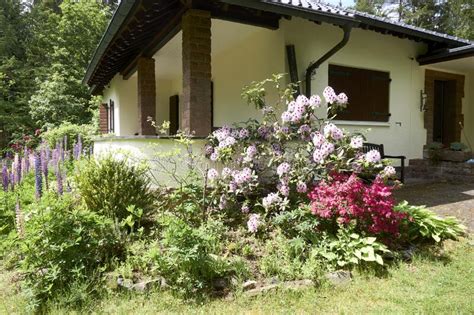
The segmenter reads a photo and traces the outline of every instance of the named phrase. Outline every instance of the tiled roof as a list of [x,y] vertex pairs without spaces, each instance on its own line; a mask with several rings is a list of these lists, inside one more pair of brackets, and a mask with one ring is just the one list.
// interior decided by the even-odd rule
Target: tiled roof
[[260,0],[260,2],[264,3],[284,6],[290,8],[294,8],[312,11],[315,13],[320,13],[334,15],[335,18],[339,17],[344,18],[352,18],[363,26],[368,26],[380,31],[385,29],[393,33],[399,33],[401,34],[408,33],[415,38],[418,34],[421,37],[427,36],[435,39],[451,41],[454,45],[457,41],[458,46],[467,45],[473,43],[468,40],[463,39],[445,34],[410,25],[402,22],[395,21],[389,18],[376,16],[371,14],[350,9],[346,9],[315,0]]

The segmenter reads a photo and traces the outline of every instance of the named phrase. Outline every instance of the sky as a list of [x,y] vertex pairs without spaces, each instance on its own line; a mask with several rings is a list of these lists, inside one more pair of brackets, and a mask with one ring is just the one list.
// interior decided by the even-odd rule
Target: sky
[[[347,6],[351,6],[355,3],[354,2],[353,0],[341,0],[342,4],[346,7]],[[340,1],[338,0],[326,0],[323,2],[326,2],[330,4],[333,4],[338,5]]]

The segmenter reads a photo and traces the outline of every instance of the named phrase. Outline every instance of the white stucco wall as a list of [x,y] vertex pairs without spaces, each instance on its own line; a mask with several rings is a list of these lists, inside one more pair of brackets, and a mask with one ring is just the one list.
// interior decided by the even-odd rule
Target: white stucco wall
[[[309,64],[319,58],[341,40],[343,32],[337,27],[326,24],[319,25],[302,19],[294,18],[289,21],[282,18],[280,28],[276,31],[246,25],[216,20],[212,20],[212,79],[214,83],[214,126],[241,122],[251,118],[260,118],[260,113],[242,100],[240,96],[244,85],[270,77],[274,73],[288,72],[285,45],[290,44],[295,45],[300,80],[304,82],[305,71]],[[392,80],[390,87],[390,110],[391,116],[388,123],[359,122],[339,122],[339,125],[350,131],[372,129],[367,135],[369,142],[385,144],[387,154],[398,155],[405,155],[409,158],[420,158],[426,139],[426,132],[423,121],[423,114],[420,110],[420,91],[424,89],[424,68],[419,66],[414,59],[426,49],[423,44],[408,40],[354,28],[348,44],[327,62],[323,63],[317,71],[312,84],[313,93],[321,94],[328,81],[328,64],[334,64],[389,72]],[[156,62],[157,96],[157,122],[160,123],[169,117],[169,96],[182,93],[181,33],[154,55]],[[136,79],[135,75],[126,82],[117,74],[104,94],[105,100],[114,99],[116,106],[116,134],[121,136],[132,135],[138,131],[136,96]],[[474,72],[466,75],[464,109],[466,132],[470,141],[474,146]]]

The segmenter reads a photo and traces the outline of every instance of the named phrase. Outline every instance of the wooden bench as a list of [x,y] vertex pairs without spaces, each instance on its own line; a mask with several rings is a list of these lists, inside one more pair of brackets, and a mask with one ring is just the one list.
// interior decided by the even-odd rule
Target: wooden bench
[[399,159],[401,163],[400,172],[400,180],[403,184],[404,183],[405,165],[406,156],[397,156],[385,155],[384,150],[384,145],[382,144],[364,143],[363,148],[363,152],[366,153],[372,150],[377,150],[380,154],[381,158],[383,159],[387,158],[388,159]]

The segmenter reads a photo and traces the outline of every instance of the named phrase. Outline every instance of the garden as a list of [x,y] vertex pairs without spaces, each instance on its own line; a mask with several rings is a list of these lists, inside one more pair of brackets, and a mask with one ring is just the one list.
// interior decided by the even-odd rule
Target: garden
[[[126,154],[95,156],[91,150],[91,133],[75,125],[60,126],[28,138],[2,160],[2,190],[0,194],[0,260],[16,298],[25,309],[17,312],[97,312],[112,307],[106,301],[127,311],[126,303],[138,307],[159,302],[161,310],[192,311],[195,305],[216,313],[228,306],[236,312],[245,311],[246,299],[250,299],[252,308],[261,303],[278,304],[277,300],[286,301],[291,309],[298,310],[298,305],[309,312],[311,303],[333,305],[338,311],[347,312],[340,299],[356,302],[349,294],[329,289],[349,282],[368,301],[377,299],[376,292],[384,281],[393,287],[388,296],[396,290],[416,290],[416,281],[402,272],[411,268],[442,273],[449,254],[467,259],[454,263],[438,281],[445,283],[434,291],[451,285],[446,273],[462,282],[458,269],[467,268],[472,252],[463,226],[453,217],[441,218],[424,207],[396,202],[392,192],[399,187],[395,168],[376,151],[362,152],[366,134],[352,134],[334,125],[333,120],[349,101],[345,94],[327,87],[321,96],[294,96],[292,85],[282,85],[283,76],[277,75],[270,79],[247,86],[242,94],[244,101],[261,110],[263,118],[232,126],[225,126],[211,133],[203,152],[193,152],[193,136],[183,132],[175,140],[185,154],[156,155],[156,161],[139,161]],[[175,175],[176,185],[166,188],[151,171],[164,159],[173,159],[187,168],[185,174]],[[277,91],[278,99],[273,102],[267,100],[270,90]],[[323,295],[335,296],[338,300],[320,301]],[[462,293],[473,289],[468,287],[457,288]],[[389,283],[391,276],[403,282]],[[13,296],[9,289],[2,297]]]

